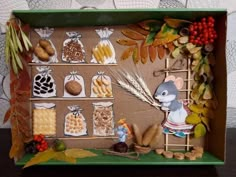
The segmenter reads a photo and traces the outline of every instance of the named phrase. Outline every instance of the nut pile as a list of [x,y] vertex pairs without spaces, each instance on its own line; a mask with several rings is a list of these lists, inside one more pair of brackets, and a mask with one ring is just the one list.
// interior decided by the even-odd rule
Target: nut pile
[[98,97],[110,97],[114,96],[112,94],[111,82],[109,80],[104,77],[99,77],[95,79],[94,79],[92,83],[92,90],[94,94]]
[[69,62],[71,61],[75,61],[79,62],[78,61],[82,62],[84,58],[84,53],[82,49],[82,47],[78,42],[74,40],[70,40],[68,43],[67,42],[63,48],[64,55],[65,59]]
[[33,91],[34,95],[38,95],[50,93],[54,92],[53,86],[53,82],[51,76],[49,75],[46,76],[38,75],[35,77]]
[[94,129],[94,135],[102,136],[106,136],[113,135],[114,133],[114,129],[113,131],[114,126],[113,121],[113,111],[111,106],[109,107],[105,107],[99,106],[101,107],[96,107],[93,113]]
[[65,119],[65,134],[68,135],[76,135],[80,133],[86,128],[83,122],[83,119],[81,115],[74,115],[73,113],[69,113],[69,115],[68,113]]

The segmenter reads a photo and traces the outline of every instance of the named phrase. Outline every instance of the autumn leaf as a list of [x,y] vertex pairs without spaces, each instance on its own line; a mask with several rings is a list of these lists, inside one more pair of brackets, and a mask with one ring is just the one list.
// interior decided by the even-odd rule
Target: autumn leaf
[[132,57],[133,59],[134,64],[137,64],[139,62],[140,58],[138,45],[136,45],[133,51]]
[[68,149],[65,151],[65,155],[69,157],[78,158],[80,158],[93,157],[98,155],[90,151],[82,149],[78,149],[74,148],[72,149]]
[[139,26],[145,30],[152,31],[156,31],[160,30],[162,23],[162,22],[157,20],[151,19],[149,20],[145,20],[143,21],[138,23]]
[[24,146],[23,138],[19,131],[18,126],[15,122],[15,121],[14,117],[11,117],[11,127],[12,141],[12,145],[9,153],[9,157],[12,159],[13,158],[17,158],[17,159],[21,158],[23,154]]
[[205,117],[201,117],[201,119],[202,123],[206,126],[208,131],[210,131],[210,122],[209,118]]
[[198,114],[194,113],[192,113],[186,117],[186,123],[190,124],[195,125],[201,122],[201,119]]
[[12,109],[10,107],[5,114],[3,122],[4,125],[10,118],[11,116],[11,113]]
[[194,137],[197,138],[203,137],[206,133],[206,129],[205,126],[201,123],[200,123],[196,125],[194,129]]
[[171,18],[167,17],[165,17],[164,20],[168,26],[172,27],[173,28],[177,28],[185,26],[184,25],[192,23],[192,22],[186,20],[178,19]]
[[147,46],[151,45],[153,42],[155,38],[156,34],[156,32],[154,31],[152,32],[150,32],[147,36],[145,40],[145,44],[143,45]]
[[190,104],[188,107],[191,111],[195,113],[200,114],[202,113],[202,110],[203,106],[202,105]]
[[56,152],[55,157],[53,159],[60,161],[62,161],[75,164],[76,162],[76,158],[72,157],[66,155],[64,151],[60,151],[62,152]]
[[156,34],[155,39],[153,43],[154,46],[163,45],[164,45],[177,39],[181,36],[179,34],[178,36],[178,31],[176,29],[172,28],[165,24],[161,27],[161,30]]
[[52,159],[56,156],[56,152],[52,149],[51,148],[47,150],[42,152],[37,153],[34,157],[27,162],[23,168],[26,168],[33,165],[39,164],[45,162],[46,162]]

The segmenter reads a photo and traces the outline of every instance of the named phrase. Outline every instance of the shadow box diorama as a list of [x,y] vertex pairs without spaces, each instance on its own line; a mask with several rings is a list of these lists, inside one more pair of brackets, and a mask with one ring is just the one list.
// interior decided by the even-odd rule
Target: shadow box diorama
[[49,165],[65,164],[94,165],[183,165],[195,164],[206,165],[217,165],[224,164],[225,158],[226,91],[226,68],[225,53],[226,31],[226,11],[221,9],[171,9],[134,10],[35,10],[27,11],[19,10],[13,11],[13,17],[7,22],[6,43],[6,61],[11,69],[10,79],[11,105],[5,116],[4,121],[11,120],[12,146],[9,153],[10,158],[14,158],[17,165],[27,167],[38,164]]

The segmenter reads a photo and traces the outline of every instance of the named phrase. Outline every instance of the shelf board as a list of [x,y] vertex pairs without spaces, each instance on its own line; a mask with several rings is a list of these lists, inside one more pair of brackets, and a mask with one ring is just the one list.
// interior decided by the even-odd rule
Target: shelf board
[[62,63],[58,62],[60,63],[51,63],[47,64],[37,63],[28,63],[29,66],[116,66],[119,64],[104,64],[88,63],[64,63],[60,62]]
[[59,97],[45,98],[38,98],[34,97],[36,98],[31,98],[28,100],[33,101],[91,101],[96,100],[94,101],[101,100],[99,101],[104,100],[114,100],[114,97],[105,98],[101,98],[87,97],[71,98],[67,97],[63,98],[65,97],[61,97],[57,98]]
[[[83,137],[77,137],[70,136],[66,137],[57,137],[57,139],[66,140],[70,139],[71,140],[88,140],[103,139],[118,139],[118,137],[116,136],[106,136],[108,137],[100,136],[102,137],[98,136]],[[55,139],[55,137],[44,137],[49,140],[51,139]]]

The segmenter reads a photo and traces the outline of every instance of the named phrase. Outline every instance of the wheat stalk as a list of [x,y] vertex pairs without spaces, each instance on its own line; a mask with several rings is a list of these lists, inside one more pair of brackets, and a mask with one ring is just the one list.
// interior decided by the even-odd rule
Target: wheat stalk
[[159,106],[157,103],[149,100],[135,88],[131,86],[123,81],[119,80],[117,80],[117,82],[121,87],[129,92],[141,100],[155,107],[156,108],[160,107]]
[[139,83],[140,82],[137,82],[135,78],[131,76],[128,72],[126,72],[122,73],[122,74],[129,83],[138,91],[144,96],[151,102],[155,101],[152,99],[151,92],[150,95],[147,94],[143,88]]
[[150,99],[153,101],[155,100],[153,98],[150,90],[147,86],[145,82],[142,78],[143,77],[141,77],[136,74],[137,79],[142,88]]

